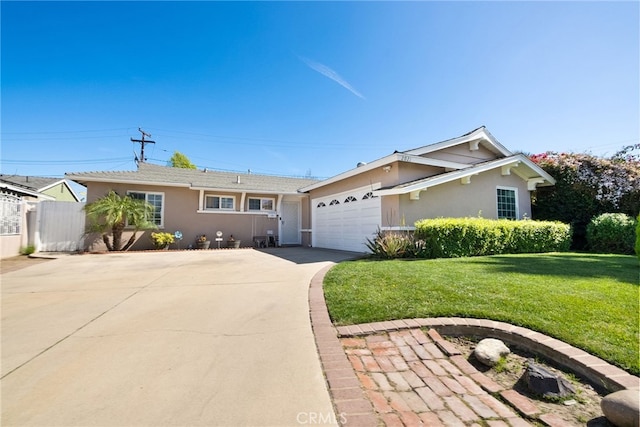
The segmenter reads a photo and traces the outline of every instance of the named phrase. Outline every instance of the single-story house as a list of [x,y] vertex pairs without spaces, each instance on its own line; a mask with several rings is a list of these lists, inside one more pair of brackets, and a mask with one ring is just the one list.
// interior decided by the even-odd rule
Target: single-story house
[[[243,241],[242,246],[252,246],[267,236],[273,236],[278,245],[301,245],[364,252],[366,240],[378,230],[410,229],[416,220],[424,218],[477,216],[514,219],[531,218],[530,193],[538,187],[554,185],[554,179],[524,155],[512,153],[496,140],[485,128],[481,127],[459,137],[405,151],[396,151],[391,154],[324,180],[280,177],[254,174],[182,169],[139,163],[137,171],[70,173],[66,177],[87,187],[87,201],[92,202],[111,190],[143,199],[156,206],[154,222],[168,232],[180,231],[185,239],[181,244],[183,248],[193,244],[198,235],[205,234],[214,242],[216,231],[222,231],[224,241],[231,235]],[[151,242],[141,238],[134,248],[151,248]]]

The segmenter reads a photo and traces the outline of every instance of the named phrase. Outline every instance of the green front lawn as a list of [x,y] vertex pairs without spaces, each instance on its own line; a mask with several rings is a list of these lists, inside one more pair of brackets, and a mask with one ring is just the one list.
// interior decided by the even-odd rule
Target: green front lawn
[[397,260],[385,261],[361,260],[340,263],[329,271],[324,280],[324,291],[331,318],[339,325],[408,318],[433,317],[467,317],[493,319],[529,328],[559,339],[600,357],[636,375],[640,374],[639,353],[639,289],[640,271],[637,258],[632,256],[573,253],[552,253],[490,256],[485,257],[423,260]]

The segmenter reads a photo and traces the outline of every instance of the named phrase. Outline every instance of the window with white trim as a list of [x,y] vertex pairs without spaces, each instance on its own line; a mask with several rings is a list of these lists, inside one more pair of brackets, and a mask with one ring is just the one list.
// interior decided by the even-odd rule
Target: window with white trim
[[323,202],[319,202],[317,205],[317,208],[325,207],[327,205]]
[[354,202],[358,200],[353,196],[348,196],[345,200],[344,202],[347,203]]
[[251,211],[274,211],[275,199],[271,198],[252,198],[250,197],[248,201],[248,209]]
[[149,221],[160,227],[164,226],[164,193],[150,192],[134,191],[130,191],[126,193],[130,197],[135,200],[140,200],[145,202],[153,206],[154,210],[151,217]]
[[508,188],[498,187],[496,191],[497,199],[497,213],[498,219],[514,219],[514,220],[518,218],[517,200],[517,189],[513,188]]
[[205,195],[205,209],[210,210],[235,210],[235,198],[231,196],[225,196]]
[[371,199],[376,197],[378,196],[374,196],[372,192],[369,192],[365,194],[362,198],[362,200]]
[[338,200],[334,199],[330,202],[330,206],[337,205],[341,203]]

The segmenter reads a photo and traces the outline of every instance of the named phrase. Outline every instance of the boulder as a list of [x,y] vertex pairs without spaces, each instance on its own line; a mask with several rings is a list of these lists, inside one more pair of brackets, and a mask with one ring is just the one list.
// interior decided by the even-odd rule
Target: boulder
[[486,338],[479,342],[476,347],[473,354],[478,361],[487,366],[495,366],[503,355],[504,356],[510,353],[509,348],[500,340],[492,338]]
[[561,398],[570,396],[574,394],[575,390],[569,381],[551,372],[543,367],[530,361],[524,375],[525,381],[530,391],[537,395],[540,395],[547,398]]
[[601,408],[608,421],[618,427],[639,427],[640,421],[640,390],[636,389],[628,389],[612,393],[604,397],[601,402]]

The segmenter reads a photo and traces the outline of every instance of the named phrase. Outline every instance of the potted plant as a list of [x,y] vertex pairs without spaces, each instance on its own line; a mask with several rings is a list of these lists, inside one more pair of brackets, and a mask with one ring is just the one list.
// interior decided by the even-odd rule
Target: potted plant
[[151,232],[151,239],[153,242],[156,249],[168,249],[170,244],[175,242],[174,235],[170,233],[164,232]]
[[207,238],[205,234],[204,234],[197,236],[196,243],[196,247],[199,249],[209,249],[210,245],[210,242]]
[[240,246],[241,240],[237,240],[232,236],[234,235],[230,235],[229,239],[227,241],[227,247],[230,248],[239,248]]

